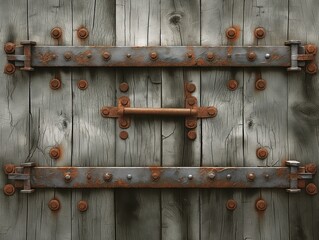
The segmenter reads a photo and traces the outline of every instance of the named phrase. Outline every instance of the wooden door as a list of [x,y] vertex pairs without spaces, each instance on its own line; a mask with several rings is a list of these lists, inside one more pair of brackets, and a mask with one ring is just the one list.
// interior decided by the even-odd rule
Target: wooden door
[[[233,167],[281,166],[285,160],[294,159],[304,164],[311,163],[319,164],[319,81],[317,75],[309,75],[304,72],[287,72],[285,68],[145,68],[60,68],[40,69],[30,73],[17,70],[14,75],[0,74],[0,157],[1,165],[33,161],[42,166],[210,166]],[[304,190],[297,194],[288,194],[282,189],[177,189],[58,190],[40,189],[31,194],[16,193],[9,197],[0,193],[0,239],[31,240],[61,239],[160,240],[233,240],[237,239],[266,240],[319,240],[319,212],[318,195],[308,196]],[[315,0],[141,0],[12,0],[0,2],[0,45],[30,39],[41,45],[78,46],[95,45],[126,46],[256,46],[271,45],[282,46],[287,39],[297,39],[305,43],[319,44],[319,2]],[[195,95],[201,106],[215,105],[218,109],[218,118],[204,119],[198,123],[196,141],[190,141],[187,137],[183,120],[158,118],[136,119],[128,130],[128,137],[125,141],[119,137],[121,130],[114,119],[103,119],[100,115],[100,107],[115,105],[118,98],[125,95],[131,99],[131,105],[137,107],[184,107],[184,85],[187,81],[196,84]],[[47,205],[51,199],[59,200],[61,208],[57,211],[51,211]],[[233,27],[239,32],[235,39],[227,39],[225,32],[229,27]],[[257,148],[266,148],[269,157],[261,161],[256,155]],[[267,31],[263,39],[255,38],[254,29],[261,26]],[[50,34],[53,27],[62,28],[62,36],[58,39],[53,39]],[[61,155],[58,160],[51,159],[49,152],[54,147],[59,147]],[[77,32],[82,26],[88,30],[89,36],[83,40],[78,37]],[[226,202],[231,199],[237,201],[237,208],[232,211],[226,208]],[[88,203],[88,211],[80,212],[76,205],[82,200]],[[50,86],[51,79],[60,79],[61,87],[55,91]],[[266,210],[258,211],[255,205],[262,198],[267,204]],[[255,86],[258,79],[266,80],[265,90],[257,90]],[[0,50],[0,66],[7,64],[5,51]],[[234,90],[228,88],[229,80],[236,80],[239,86]],[[78,89],[79,80],[87,80],[87,89]],[[124,93],[119,90],[121,83],[128,83],[129,89]],[[5,175],[0,174],[0,185],[4,186],[7,182]],[[318,176],[313,182],[318,185]]]

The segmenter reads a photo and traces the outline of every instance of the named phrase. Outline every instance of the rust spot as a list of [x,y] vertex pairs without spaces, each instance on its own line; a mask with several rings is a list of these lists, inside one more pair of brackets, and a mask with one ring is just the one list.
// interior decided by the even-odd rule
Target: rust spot
[[86,50],[88,51],[85,51],[76,55],[74,58],[77,63],[81,65],[85,65],[89,63],[91,59],[92,55],[92,51],[90,50]]
[[39,61],[44,64],[48,64],[51,61],[56,59],[56,54],[53,52],[48,51],[50,52],[40,53],[38,55]]

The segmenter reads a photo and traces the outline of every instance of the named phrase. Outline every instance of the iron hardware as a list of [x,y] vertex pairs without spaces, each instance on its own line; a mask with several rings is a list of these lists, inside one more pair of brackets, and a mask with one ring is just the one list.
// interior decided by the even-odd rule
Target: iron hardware
[[20,46],[15,47],[15,54],[7,54],[7,60],[17,66],[23,66],[22,70],[30,71],[37,67],[286,67],[288,71],[298,71],[304,66],[306,62],[314,60],[315,52],[311,53],[306,51],[304,46],[301,46],[301,42],[296,40],[292,40],[285,42],[286,46],[219,46],[215,47],[201,46],[173,46],[133,47],[111,46],[34,46],[37,44],[32,41],[22,41]]

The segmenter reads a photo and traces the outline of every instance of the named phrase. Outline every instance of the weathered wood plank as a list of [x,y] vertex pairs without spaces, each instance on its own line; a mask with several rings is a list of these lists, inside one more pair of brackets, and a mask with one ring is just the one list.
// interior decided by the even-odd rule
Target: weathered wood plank
[[[131,240],[161,239],[160,226],[160,190],[116,190],[115,196],[116,208],[116,238],[121,240],[127,239]],[[121,46],[134,46],[159,45],[160,41],[160,1],[136,0],[118,0],[116,6],[116,45]],[[128,133],[128,137],[125,141],[119,138],[120,132],[124,130],[119,128],[117,123],[116,134],[116,166],[156,166],[160,165],[161,157],[161,122],[155,117],[153,118],[140,118],[136,119],[132,118],[131,126],[126,130]],[[141,69],[121,69],[116,72],[117,93],[116,97],[127,96],[130,98],[132,107],[161,107],[161,73],[159,69]],[[129,91],[125,93],[119,92],[119,85],[124,82],[128,83],[129,87]]]
[[[16,72],[13,76],[8,76],[3,73],[3,68],[6,63],[5,53],[1,48],[0,55],[0,64],[1,68],[0,79],[1,84],[0,93],[0,106],[1,110],[0,117],[0,165],[1,169],[6,164],[11,163],[19,165],[21,162],[25,162],[29,152],[29,78],[27,73]],[[27,196],[22,194],[17,193],[12,197],[5,196],[1,191],[0,196],[0,239],[6,240],[13,239],[21,240],[25,239],[26,233],[27,205]],[[13,1],[0,1],[0,14],[1,18],[0,25],[0,46],[4,46],[5,43],[9,41],[17,43],[27,38],[27,5],[26,1],[15,0]],[[1,170],[0,179],[1,190],[8,181]]]
[[[199,190],[162,190],[162,239],[172,239],[176,240],[181,239],[200,239],[199,224],[200,217],[199,208]],[[169,0],[165,1],[161,1],[161,45],[200,45],[200,1],[180,1]],[[162,166],[200,166],[201,142],[201,128],[200,121],[198,121],[196,141],[192,141],[187,138],[184,120],[166,120],[162,122]],[[166,69],[162,70],[162,107],[184,107],[184,82],[191,82],[195,84],[197,89],[193,96],[197,97],[198,103],[200,103],[200,70],[184,69]]]
[[[38,70],[31,74],[30,91],[31,120],[30,127],[31,142],[30,151],[30,160],[35,162],[40,166],[63,166],[71,164],[72,115],[71,74],[66,70],[57,69],[55,70]],[[71,239],[71,211],[70,207],[71,199],[71,195],[69,191],[65,191],[44,190],[42,191],[37,191],[29,196],[28,207],[27,238],[44,240],[49,239]],[[67,45],[72,45],[72,19],[71,2],[67,1],[31,0],[28,3],[29,38],[39,44],[52,45],[56,45],[60,44]],[[63,30],[62,40],[58,41],[51,38],[50,33],[51,29],[57,26],[61,27]],[[52,160],[49,155],[49,150],[54,146],[59,146],[62,151],[62,155],[59,160]],[[58,212],[52,212],[48,207],[48,202],[53,198],[60,200],[61,208]],[[61,90],[50,90],[49,83],[52,78],[60,78],[62,82]]]
[[[297,160],[304,164],[313,162],[319,165],[319,160],[318,158],[319,152],[319,80],[318,75],[311,76],[307,75],[303,73],[290,73],[288,84],[288,130],[289,158]],[[289,217],[290,239],[294,240],[307,239],[312,240],[319,239],[319,209],[318,204],[319,196],[309,196],[303,191],[302,193],[289,196]],[[288,30],[289,39],[296,39],[301,40],[303,44],[312,43],[318,46],[319,40],[319,25],[318,27],[319,18],[318,14],[319,2],[314,0],[301,1],[291,0],[289,2],[289,32]],[[314,181],[318,187],[319,182],[318,173],[315,178]]]
[[[287,74],[285,70],[267,69],[257,69],[255,70],[245,70],[244,77],[244,152],[245,166],[280,166],[284,160],[287,160],[288,153],[287,134]],[[244,220],[244,237],[254,239],[288,239],[289,235],[288,200],[287,193],[281,190],[255,190],[245,195]],[[244,7],[244,32],[243,41],[244,45],[283,45],[286,38],[287,40],[288,14],[288,0],[279,1],[256,0],[254,1],[246,1]],[[264,199],[269,207],[263,212],[257,212],[255,208],[255,202],[260,198]],[[258,159],[256,155],[256,150],[260,147],[264,147],[269,151],[269,155],[267,159],[263,160]],[[254,35],[254,31],[256,27],[264,27],[266,31],[265,39],[257,40]],[[265,91],[255,90],[255,81],[260,78],[264,79],[267,84]]]
[[[216,106],[218,110],[218,116],[214,119],[203,120],[202,155],[202,162],[203,166],[243,166],[243,127],[242,116],[243,104],[242,100],[243,88],[243,69],[203,69],[201,73],[201,90],[202,105],[212,105]],[[233,190],[203,190],[201,196],[201,233],[202,239],[244,239],[243,235],[242,208],[241,191]],[[225,1],[202,1],[201,10],[201,45],[242,45],[242,29],[243,15],[242,8],[244,1],[231,0]],[[226,29],[230,27],[234,27],[239,30],[237,40],[229,41],[226,37]],[[238,208],[234,211],[230,211],[226,209],[226,204],[229,199],[234,199],[237,203]],[[229,80],[236,80],[238,83],[238,88],[234,91],[230,91],[227,87]]]
[[[103,105],[113,105],[115,101],[115,69],[103,69],[84,69],[73,71],[72,78],[73,106],[73,137],[72,166],[115,166],[115,124],[114,120],[102,118],[99,111]],[[72,195],[72,239],[115,239],[114,190],[82,190],[80,191],[74,191]],[[101,0],[89,1],[74,1],[73,8],[73,45],[115,45],[115,0],[105,1]],[[83,41],[77,37],[77,29],[83,26],[87,28],[89,32],[89,37]],[[80,212],[77,208],[77,203],[82,200],[88,202],[88,210],[85,212]],[[86,80],[89,87],[85,90],[80,90],[77,85],[79,80]]]

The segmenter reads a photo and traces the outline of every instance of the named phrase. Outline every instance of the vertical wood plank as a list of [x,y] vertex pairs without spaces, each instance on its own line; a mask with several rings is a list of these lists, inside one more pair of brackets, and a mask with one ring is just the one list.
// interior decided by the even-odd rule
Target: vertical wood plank
[[[115,205],[116,203],[116,239],[133,239],[140,240],[155,239],[160,239],[160,190],[155,190],[145,189],[143,190],[116,190]],[[160,1],[138,0],[118,0],[116,7],[116,46],[132,46],[159,45],[160,41]],[[159,166],[161,159],[161,122],[155,117],[149,118],[132,118],[131,126],[126,130],[128,133],[128,137],[125,141],[119,138],[120,132],[124,130],[119,128],[117,123],[116,134],[116,166]],[[159,69],[145,69],[141,68],[137,69],[130,68],[128,69],[120,69],[116,71],[117,93],[116,97],[127,96],[130,98],[132,107],[161,107],[161,73]],[[128,83],[129,87],[128,92],[123,93],[118,90],[119,85],[124,82]],[[130,57],[134,60],[134,54]]]
[[[12,163],[18,165],[22,162],[26,161],[29,151],[29,77],[27,73],[17,70],[15,74],[11,76],[3,74],[3,68],[7,62],[5,53],[1,48],[0,55],[0,67],[1,65],[0,80],[1,84],[0,91],[0,106],[1,110],[0,117],[0,168],[1,166],[0,182],[1,190],[8,182],[2,170],[2,167],[6,164]],[[0,239],[6,240],[13,239],[21,240],[25,239],[26,233],[27,205],[27,195],[21,194],[17,192],[14,196],[9,197],[0,192]],[[0,46],[4,46],[5,42],[13,42],[19,44],[20,41],[27,38],[27,1],[13,0],[15,1],[0,1],[0,14],[1,18],[0,25]]]
[[[195,240],[200,238],[199,225],[200,214],[199,213],[199,190],[162,190],[162,239],[172,239],[176,240],[183,239],[191,239]],[[165,0],[161,2],[161,45],[200,45],[200,1],[183,1]],[[185,124],[184,119],[168,119],[162,122],[162,166],[200,166],[201,144],[201,125],[198,120],[197,133],[197,137],[195,141],[189,140],[186,135]],[[198,103],[200,103],[200,70],[184,69],[166,69],[162,70],[162,107],[184,107],[184,82],[191,82],[195,84],[197,89],[193,96],[197,97]]]
[[[105,105],[113,105],[115,101],[115,69],[84,69],[73,71],[72,78],[73,106],[73,139],[72,166],[87,166],[102,167],[115,165],[115,123],[113,119],[103,119],[100,114],[100,109]],[[72,195],[72,239],[115,239],[114,190],[92,190],[84,190],[74,191]],[[115,45],[115,1],[105,1],[101,0],[87,1],[75,1],[73,5],[73,45]],[[88,39],[82,40],[77,37],[77,31],[80,27],[84,27],[88,29],[89,35]],[[77,203],[82,200],[88,202],[88,210],[85,212],[80,212],[77,208]],[[85,80],[89,83],[87,90],[80,90],[77,85],[79,80]]]
[[[243,69],[203,69],[201,73],[201,85],[202,105],[214,105],[218,110],[218,114],[215,119],[203,119],[202,134],[202,166],[243,166],[244,162],[243,157],[243,122],[242,118],[243,102],[242,98],[243,90]],[[242,210],[243,208],[242,195],[240,190],[211,189],[201,191],[201,210],[202,214],[201,219],[201,231],[202,239],[244,239],[243,234]],[[201,7],[201,45],[227,45],[231,46],[242,45],[242,34],[243,12],[242,12],[244,1],[233,0],[221,1],[209,1],[203,0]],[[238,35],[235,40],[228,40],[225,33],[228,27],[235,27],[238,31]],[[226,209],[226,204],[229,199],[234,199],[237,203],[237,209],[230,211]],[[230,91],[227,86],[229,80],[236,80],[238,83],[238,87],[235,91]]]
[[[289,116],[288,127],[289,158],[299,160],[302,164],[313,163],[319,165],[318,157],[319,153],[319,80],[318,75],[311,76],[301,72],[299,73],[289,73],[288,90],[288,118]],[[289,213],[290,239],[294,240],[305,239],[314,240],[319,238],[319,209],[318,205],[319,195],[310,196],[304,192],[294,195],[289,195]],[[318,26],[319,18],[317,11],[319,6],[319,2],[312,0],[303,1],[289,0],[289,31],[288,33],[289,39],[296,39],[301,40],[303,44],[312,43],[318,46],[319,42]],[[318,186],[319,182],[318,173],[313,182]]]
[[[62,69],[38,69],[31,74],[30,92],[31,118],[31,147],[30,160],[35,162],[40,166],[71,166],[72,113],[71,76],[68,70]],[[29,196],[28,211],[27,235],[28,239],[71,239],[71,212],[70,207],[71,199],[71,195],[69,191],[58,191],[45,189],[39,190]],[[28,11],[29,33],[30,40],[36,41],[40,45],[72,45],[72,22],[71,1],[56,0],[30,0],[28,3]],[[58,41],[51,38],[50,33],[51,29],[56,26],[61,27],[63,31],[62,39]],[[52,160],[49,155],[49,150],[55,146],[59,146],[62,151],[62,155],[59,160]],[[59,199],[62,208],[56,212],[52,212],[48,207],[48,202],[54,198]],[[63,84],[59,90],[54,90],[50,89],[49,83],[52,78],[60,78]]]
[[[245,69],[244,78],[244,137],[245,143],[244,148],[245,166],[281,166],[288,156],[287,131],[287,74],[285,69],[266,69]],[[289,239],[288,201],[287,192],[280,190],[253,190],[245,195],[244,222],[244,237],[255,239]],[[243,41],[244,45],[284,45],[285,38],[287,40],[288,16],[288,0],[280,1],[255,0],[253,1],[246,1],[244,7],[244,35]],[[260,198],[264,199],[268,206],[265,212],[258,212],[255,208],[255,202]],[[269,154],[268,158],[264,160],[257,159],[256,150],[260,147],[264,147],[268,150]],[[257,40],[254,35],[254,29],[257,27],[264,27],[266,31],[266,37],[261,40]],[[262,91],[255,89],[255,81],[260,78],[264,79],[267,83],[266,89]]]

